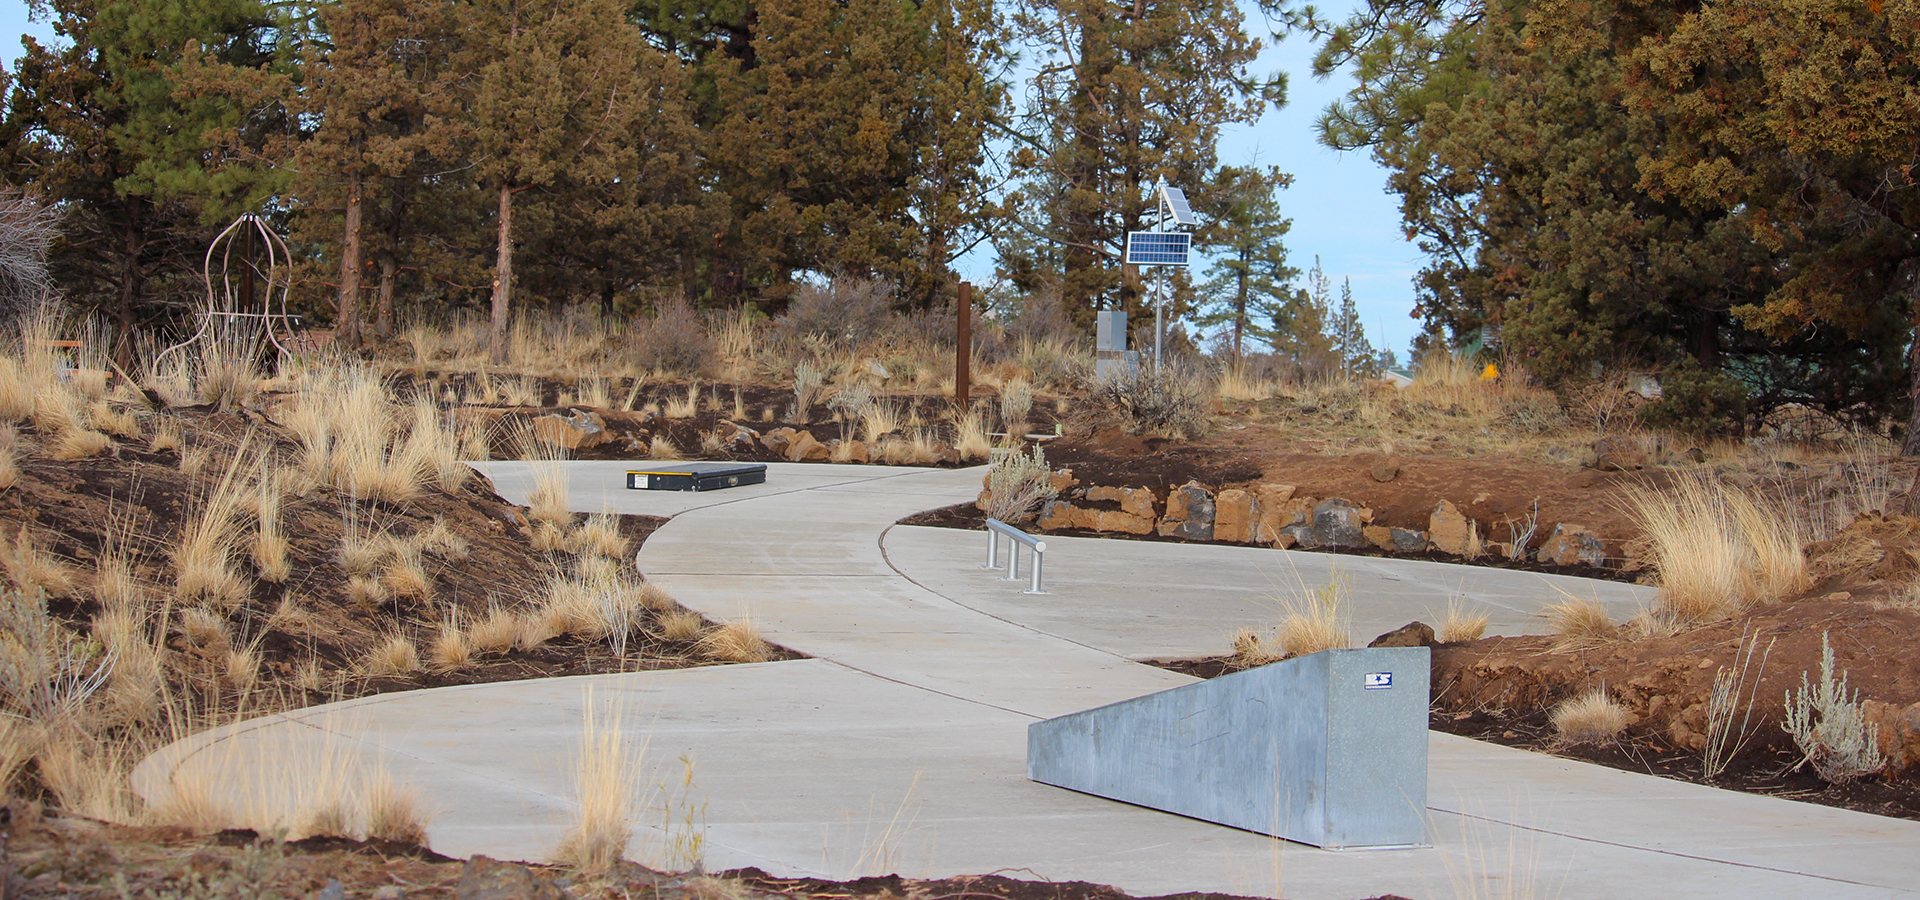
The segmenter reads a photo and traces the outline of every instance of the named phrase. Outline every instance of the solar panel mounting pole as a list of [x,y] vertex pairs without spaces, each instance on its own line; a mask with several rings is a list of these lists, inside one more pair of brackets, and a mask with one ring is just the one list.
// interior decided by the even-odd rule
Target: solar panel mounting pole
[[[1157,272],[1154,304],[1155,314],[1154,373],[1156,377],[1161,376],[1164,329],[1164,271]],[[1156,231],[1164,231],[1165,219],[1163,198],[1164,178],[1159,178],[1156,183],[1155,189],[1156,201]]]

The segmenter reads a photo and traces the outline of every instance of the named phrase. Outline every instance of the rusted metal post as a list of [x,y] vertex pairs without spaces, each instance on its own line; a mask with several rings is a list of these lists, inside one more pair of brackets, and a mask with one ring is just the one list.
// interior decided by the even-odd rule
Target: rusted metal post
[[969,282],[961,282],[958,287],[958,294],[956,314],[957,326],[955,382],[955,398],[958,408],[965,411],[970,403],[971,324],[972,286]]

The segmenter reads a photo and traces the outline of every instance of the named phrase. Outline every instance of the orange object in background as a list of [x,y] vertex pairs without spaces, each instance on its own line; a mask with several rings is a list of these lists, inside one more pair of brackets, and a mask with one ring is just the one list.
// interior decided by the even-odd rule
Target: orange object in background
[[1486,381],[1496,380],[1501,376],[1496,364],[1490,363],[1486,365],[1481,374],[1481,380]]

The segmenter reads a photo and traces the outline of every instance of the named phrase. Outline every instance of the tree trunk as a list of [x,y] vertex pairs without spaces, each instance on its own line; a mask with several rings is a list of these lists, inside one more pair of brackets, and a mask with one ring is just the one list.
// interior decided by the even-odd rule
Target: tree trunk
[[361,347],[362,342],[360,304],[360,283],[363,264],[362,241],[362,207],[363,177],[357,172],[350,175],[345,216],[339,292],[337,302],[336,329],[335,340],[348,349]]
[[130,209],[125,212],[125,243],[117,314],[118,332],[113,353],[116,365],[124,372],[131,371],[134,365],[135,334],[137,325],[136,306],[140,287],[139,268],[140,236],[134,225],[134,217]]
[[[1916,323],[1913,334],[1914,339],[1910,347],[1907,360],[1910,374],[1910,399],[1913,404],[1900,455],[1906,457],[1920,456],[1920,323]],[[1920,481],[1920,473],[1916,473],[1916,479]],[[1909,504],[1914,501],[1910,497]]]
[[1243,349],[1243,339],[1249,302],[1248,267],[1244,263],[1236,275],[1236,290],[1234,307],[1232,357],[1233,364],[1237,369],[1240,365]]
[[382,254],[379,264],[380,278],[378,289],[375,325],[375,334],[384,340],[392,338],[393,332],[393,297],[394,283],[397,266],[391,254]]
[[507,333],[512,287],[512,186],[503,182],[499,188],[498,201],[498,226],[496,267],[493,286],[489,335],[489,364],[503,367],[508,361]]

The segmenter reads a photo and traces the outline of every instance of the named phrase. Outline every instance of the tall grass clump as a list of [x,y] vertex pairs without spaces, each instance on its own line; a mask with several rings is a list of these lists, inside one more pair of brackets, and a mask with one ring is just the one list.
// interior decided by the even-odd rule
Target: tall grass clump
[[247,598],[251,588],[232,568],[232,555],[240,542],[236,519],[248,486],[239,474],[243,467],[248,467],[252,435],[248,435],[234,454],[220,480],[201,498],[172,552],[177,599],[184,603],[205,601],[229,608]]
[[360,500],[409,501],[417,498],[430,478],[447,490],[459,488],[468,473],[459,461],[460,439],[435,406],[424,395],[402,410],[373,371],[359,366],[316,373],[293,401],[281,420],[301,445],[301,465],[311,476]]
[[1284,603],[1285,613],[1275,635],[1278,647],[1285,657],[1294,657],[1331,649],[1345,649],[1352,646],[1349,583],[1344,577],[1338,577],[1326,584]]
[[992,449],[992,441],[987,437],[983,414],[978,408],[971,408],[959,416],[955,424],[955,434],[954,447],[956,453],[963,461],[988,458]]
[[573,781],[579,811],[554,852],[555,862],[587,873],[606,872],[619,863],[632,836],[632,823],[645,745],[634,747],[625,734],[619,709],[613,706],[598,708],[589,689],[584,699],[581,738],[575,754]]
[[1028,453],[1015,450],[1003,456],[990,467],[987,479],[988,494],[986,511],[989,517],[1011,524],[1026,522],[1035,516],[1043,503],[1057,496],[1058,491],[1050,481],[1051,472],[1042,449],[1036,445]]
[[1547,618],[1550,630],[1556,637],[1555,648],[1566,649],[1593,646],[1617,635],[1617,629],[1604,608],[1597,600],[1565,596],[1563,600],[1544,608],[1541,613]]
[[1804,590],[1812,584],[1803,550],[1806,538],[1797,513],[1785,503],[1707,476],[1678,479],[1668,491],[1639,488],[1627,492],[1626,507],[1642,534],[1660,586],[1658,606],[1678,620],[1690,623],[1711,621],[1758,603],[1775,601]]

